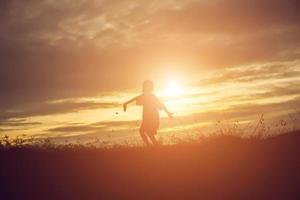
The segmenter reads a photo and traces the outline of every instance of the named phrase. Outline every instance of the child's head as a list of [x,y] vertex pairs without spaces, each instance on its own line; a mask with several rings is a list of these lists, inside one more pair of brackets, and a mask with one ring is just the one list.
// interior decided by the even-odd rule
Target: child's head
[[153,83],[151,80],[145,80],[143,83],[143,93],[146,94],[151,94],[154,88]]

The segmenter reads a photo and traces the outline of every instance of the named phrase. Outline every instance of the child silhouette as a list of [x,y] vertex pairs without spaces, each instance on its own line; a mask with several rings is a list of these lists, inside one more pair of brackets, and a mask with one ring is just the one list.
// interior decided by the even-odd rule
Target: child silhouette
[[128,103],[129,104],[135,101],[137,105],[139,105],[143,106],[143,116],[142,123],[140,129],[140,134],[144,142],[147,146],[150,145],[148,138],[149,137],[153,144],[156,145],[158,144],[156,139],[155,136],[159,127],[159,110],[164,110],[168,115],[170,119],[173,119],[173,115],[159,99],[152,93],[153,91],[154,85],[153,87],[153,82],[149,80],[147,80],[143,82],[143,93],[140,95],[131,99],[123,104],[124,113],[125,112],[126,112]]

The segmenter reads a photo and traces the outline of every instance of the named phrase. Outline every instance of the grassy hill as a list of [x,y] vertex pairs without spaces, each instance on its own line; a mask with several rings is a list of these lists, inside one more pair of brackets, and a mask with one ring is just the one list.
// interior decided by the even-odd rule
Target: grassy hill
[[218,136],[199,141],[168,146],[160,146],[151,148],[133,147],[124,147],[108,149],[68,148],[64,149],[46,148],[19,148],[1,149],[0,154],[0,199],[7,199],[128,199],[132,200],[153,199],[167,200],[188,199],[300,199],[300,132],[293,132],[266,139],[244,139],[232,136]]

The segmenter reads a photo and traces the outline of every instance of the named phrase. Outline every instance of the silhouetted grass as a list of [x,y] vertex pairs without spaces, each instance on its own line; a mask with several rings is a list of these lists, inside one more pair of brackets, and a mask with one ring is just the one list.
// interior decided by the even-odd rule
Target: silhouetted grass
[[146,147],[128,144],[118,145],[108,145],[97,138],[84,144],[79,141],[60,145],[54,142],[52,138],[37,138],[24,135],[14,138],[10,138],[4,135],[0,140],[0,199],[131,199],[161,199],[165,200],[190,199],[300,199],[300,132],[294,129],[287,128],[287,122],[282,122],[275,130],[280,129],[272,136],[264,120],[263,114],[253,128],[252,135],[245,137],[243,126],[236,122],[232,124],[217,122],[215,133],[207,137],[202,136],[184,139],[174,136],[170,137],[169,145]]
[[33,146],[27,144],[20,138],[14,142],[14,147],[7,148],[7,138],[3,139],[4,146],[0,153],[0,193],[1,199],[148,199],[292,199],[296,199],[300,197],[299,187],[300,183],[300,133],[297,131],[266,138],[243,138],[233,135],[216,135],[198,140],[180,142],[174,145],[168,145],[146,148],[138,146],[134,147],[118,146],[114,148],[98,148],[79,145],[63,146],[55,146],[50,140],[44,140]]

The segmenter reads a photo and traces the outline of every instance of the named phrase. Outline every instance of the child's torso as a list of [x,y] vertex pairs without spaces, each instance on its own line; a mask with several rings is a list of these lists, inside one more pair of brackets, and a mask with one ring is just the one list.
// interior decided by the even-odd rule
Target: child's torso
[[141,94],[137,99],[137,105],[142,105],[143,107],[143,120],[148,120],[152,121],[154,120],[158,120],[159,116],[159,114],[158,110],[161,109],[162,106],[160,102],[156,96],[152,94]]

